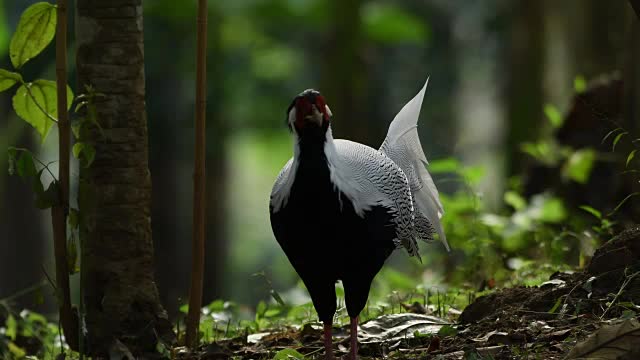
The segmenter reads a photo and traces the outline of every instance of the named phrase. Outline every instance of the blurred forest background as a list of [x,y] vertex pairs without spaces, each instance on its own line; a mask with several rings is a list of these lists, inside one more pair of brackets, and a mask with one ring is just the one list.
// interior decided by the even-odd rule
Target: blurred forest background
[[[439,244],[421,247],[427,264],[419,265],[398,251],[379,280],[393,280],[373,287],[387,292],[409,278],[428,286],[455,286],[478,290],[519,280],[514,275],[531,268],[540,275],[544,269],[581,265],[597,243],[636,214],[633,197],[618,208],[617,204],[634,191],[638,179],[629,180],[622,173],[640,131],[638,116],[624,116],[632,106],[621,99],[622,79],[638,83],[638,26],[628,1],[574,0],[371,0],[238,0],[210,2],[208,59],[207,190],[207,270],[204,304],[221,297],[252,306],[269,296],[269,285],[295,299],[305,293],[296,290],[297,277],[274,240],[268,221],[268,198],[275,176],[293,152],[284,113],[293,96],[309,87],[322,91],[333,112],[334,135],[378,147],[395,113],[417,92],[429,74],[430,80],[420,122],[421,139],[437,185],[444,194],[445,226],[454,252],[447,256]],[[144,2],[147,103],[150,138],[150,165],[153,184],[152,221],[158,287],[166,310],[175,315],[188,290],[191,231],[195,56],[195,1],[148,0]],[[29,185],[3,171],[0,176],[0,299],[42,282],[54,266],[49,215],[33,207]],[[41,146],[32,128],[13,113],[10,92],[0,94],[0,147],[21,146],[37,149],[42,160],[57,158],[55,129]],[[9,68],[8,42],[22,12],[33,0],[0,0],[0,68]],[[54,78],[53,46],[24,69],[25,78]],[[18,299],[22,307],[52,310],[51,299],[42,304],[29,294]],[[70,43],[70,85],[75,87],[73,38]],[[0,151],[0,164],[7,165],[6,152]],[[620,127],[606,142],[601,142],[607,133]],[[610,151],[613,139],[619,144],[615,152]],[[627,138],[616,136],[628,130]]]

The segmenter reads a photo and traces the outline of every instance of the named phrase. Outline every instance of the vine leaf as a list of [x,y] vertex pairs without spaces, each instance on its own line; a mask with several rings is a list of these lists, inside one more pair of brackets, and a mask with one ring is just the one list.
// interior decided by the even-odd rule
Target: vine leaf
[[619,324],[604,326],[584,341],[576,345],[567,356],[566,359],[617,359],[626,356],[625,358],[636,358],[632,355],[640,355],[640,324],[635,320],[627,320]]
[[80,142],[76,142],[72,149],[73,155],[78,159],[79,159],[84,167],[89,167],[95,159],[95,155],[96,151],[93,145],[88,143]]
[[13,36],[10,43],[9,53],[12,64],[17,69],[21,67],[32,58],[36,56],[47,47],[54,37],[57,19],[56,7],[50,3],[44,2],[39,2],[34,4],[25,10],[20,18],[16,31]]
[[33,159],[33,155],[28,151],[20,151],[15,148],[11,147],[8,148],[9,168],[9,174],[12,175],[16,174],[17,175],[24,179],[31,177],[35,177],[38,173]]
[[[55,82],[41,79],[33,82],[24,84],[19,87],[12,100],[14,109],[18,116],[34,127],[41,136],[43,142],[56,119],[54,115],[57,115],[57,99],[56,86]],[[73,93],[69,87],[67,87],[67,106],[69,109],[73,101]]]
[[22,83],[23,81],[21,75],[18,73],[9,71],[4,69],[0,69],[0,91],[4,91],[10,88],[17,83]]

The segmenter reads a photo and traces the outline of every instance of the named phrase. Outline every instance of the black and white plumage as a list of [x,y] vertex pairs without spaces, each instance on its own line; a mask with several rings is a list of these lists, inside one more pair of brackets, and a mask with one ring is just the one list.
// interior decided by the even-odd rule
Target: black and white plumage
[[440,222],[443,211],[436,188],[425,167],[427,163],[417,133],[417,121],[427,83],[422,89],[397,115],[380,150],[347,140],[333,140],[330,124],[331,113],[321,94],[314,90],[306,90],[295,98],[288,110],[288,124],[294,136],[294,155],[278,175],[271,194],[270,209],[272,227],[275,237],[306,286],[320,318],[325,324],[325,341],[327,356],[331,356],[331,322],[336,309],[335,282],[341,279],[344,286],[347,311],[352,320],[352,356],[355,357],[357,318],[366,303],[371,282],[395,247],[404,247],[411,256],[419,257],[417,240],[431,241],[437,233],[442,242],[448,247]]

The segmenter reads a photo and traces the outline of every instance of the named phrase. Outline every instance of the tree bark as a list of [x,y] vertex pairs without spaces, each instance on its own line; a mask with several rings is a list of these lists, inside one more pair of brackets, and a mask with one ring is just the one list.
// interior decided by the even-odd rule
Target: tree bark
[[507,174],[509,176],[519,173],[525,166],[525,157],[520,149],[521,142],[535,140],[540,130],[540,124],[543,117],[543,56],[544,52],[543,35],[542,3],[538,1],[531,1],[521,0],[515,3],[507,55],[509,63],[507,86],[507,123],[506,136],[507,148],[505,152],[506,156]]
[[330,107],[335,119],[332,125],[337,138],[351,139],[377,148],[379,139],[372,139],[371,123],[366,119],[364,103],[367,98],[366,89],[366,72],[361,53],[363,49],[363,41],[361,8],[362,2],[358,0],[330,0],[329,5],[333,25],[327,37],[323,53],[317,57],[324,61],[319,65],[323,67],[323,75],[320,90]]
[[90,354],[103,355],[118,341],[126,345],[134,355],[154,351],[159,337],[166,341],[174,338],[165,311],[160,303],[154,276],[150,213],[151,183],[148,162],[147,122],[145,108],[145,91],[142,0],[77,0],[77,64],[79,89],[84,89],[86,85],[94,86],[96,92],[104,95],[96,99],[97,120],[103,131],[93,128],[82,136],[96,148],[95,160],[89,168],[83,168],[80,173],[79,202],[81,217],[82,279],[85,319],[88,332],[87,346]]

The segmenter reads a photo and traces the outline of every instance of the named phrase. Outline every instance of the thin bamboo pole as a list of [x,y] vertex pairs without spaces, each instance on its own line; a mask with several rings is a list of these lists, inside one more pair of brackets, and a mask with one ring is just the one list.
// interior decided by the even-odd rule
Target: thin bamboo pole
[[189,311],[187,319],[186,339],[185,344],[192,348],[198,347],[198,332],[202,302],[204,270],[205,218],[205,175],[206,91],[206,55],[207,33],[207,0],[198,0],[197,29],[196,87],[195,149],[194,175],[193,220],[192,259],[191,282],[189,301]]
[[69,166],[70,158],[70,128],[67,107],[67,75],[66,71],[67,31],[67,0],[57,0],[56,54],[57,113],[59,136],[59,174],[58,174],[60,201],[52,207],[51,213],[52,219],[57,288],[56,292],[58,303],[60,320],[67,343],[74,350],[78,350],[78,322],[72,311],[70,296],[69,277],[66,242],[66,219],[69,206],[69,181],[70,171]]

